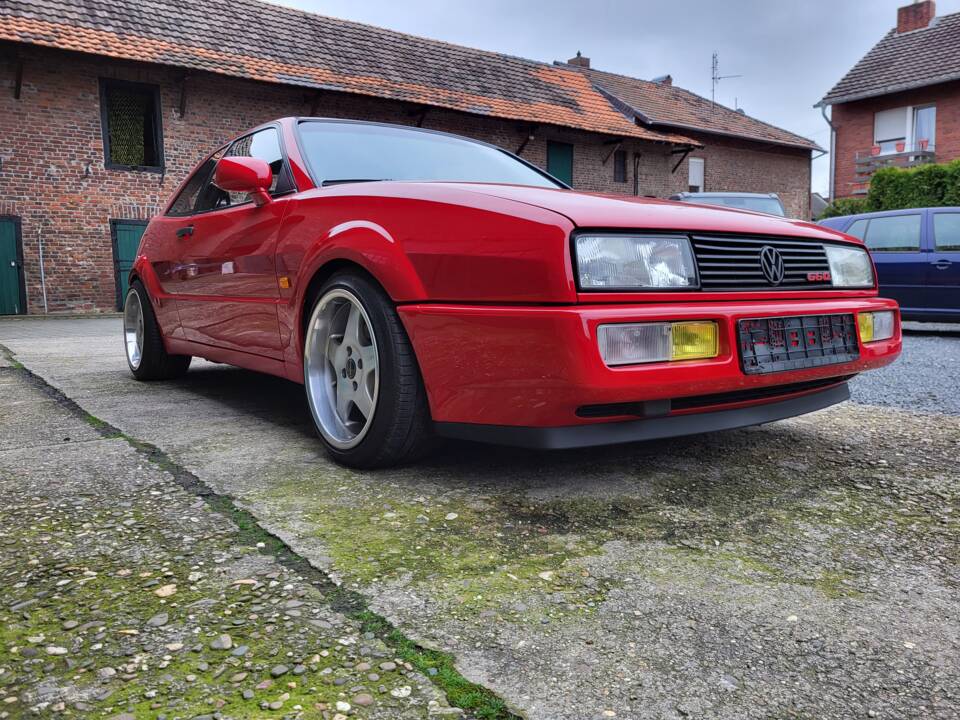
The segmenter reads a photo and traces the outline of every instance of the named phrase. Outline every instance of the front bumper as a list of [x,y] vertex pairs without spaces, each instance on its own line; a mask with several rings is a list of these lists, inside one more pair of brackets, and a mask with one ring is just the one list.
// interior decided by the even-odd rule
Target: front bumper
[[[752,301],[529,307],[408,304],[398,308],[418,358],[435,423],[444,423],[537,428],[585,427],[600,423],[607,426],[592,432],[615,434],[614,424],[638,423],[634,406],[645,405],[658,420],[771,404],[825,392],[832,386],[859,372],[891,363],[901,351],[900,322],[892,339],[860,345],[860,357],[854,361],[778,373],[746,375],[740,367],[735,325],[739,319],[897,310],[896,302],[879,298],[835,299]],[[612,367],[603,364],[597,344],[597,328],[600,324],[712,319],[718,323],[720,354],[713,359]],[[622,405],[631,407],[622,414],[592,415],[584,409]],[[729,402],[711,400],[700,407],[689,400],[702,397],[724,398],[729,393]],[[453,426],[445,428],[451,433],[463,434]],[[664,428],[680,425],[671,421]]]

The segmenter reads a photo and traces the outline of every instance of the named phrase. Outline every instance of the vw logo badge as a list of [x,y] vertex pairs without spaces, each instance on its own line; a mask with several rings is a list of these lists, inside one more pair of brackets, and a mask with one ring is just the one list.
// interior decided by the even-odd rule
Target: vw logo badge
[[770,285],[777,286],[783,281],[785,272],[784,263],[782,256],[777,249],[771,246],[764,246],[760,252],[760,264],[762,272],[764,276]]

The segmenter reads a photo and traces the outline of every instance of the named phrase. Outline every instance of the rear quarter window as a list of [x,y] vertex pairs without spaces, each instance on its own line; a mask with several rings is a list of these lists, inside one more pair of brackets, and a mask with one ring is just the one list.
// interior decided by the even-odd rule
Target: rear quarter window
[[943,252],[960,252],[960,212],[954,213],[934,213],[934,228],[935,250]]

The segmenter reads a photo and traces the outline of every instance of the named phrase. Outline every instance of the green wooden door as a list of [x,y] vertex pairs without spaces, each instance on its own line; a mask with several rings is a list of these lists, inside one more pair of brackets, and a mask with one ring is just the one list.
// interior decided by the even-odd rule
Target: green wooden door
[[0,218],[0,315],[22,314],[26,311],[23,285],[22,262],[22,256],[20,250],[19,225],[17,220],[10,218]]
[[124,299],[128,290],[128,277],[136,258],[141,238],[146,227],[146,221],[135,221],[111,220],[113,239],[114,260],[116,273],[117,305],[118,310],[122,310]]
[[573,145],[567,143],[547,141],[547,172],[556,178],[571,186],[573,183]]

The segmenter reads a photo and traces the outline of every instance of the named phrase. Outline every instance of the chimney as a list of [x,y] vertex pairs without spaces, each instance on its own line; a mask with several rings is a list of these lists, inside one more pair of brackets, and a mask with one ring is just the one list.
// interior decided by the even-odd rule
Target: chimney
[[653,78],[652,82],[658,84],[672,86],[672,76],[669,74],[664,75]]
[[568,60],[567,63],[571,65],[574,65],[586,68],[590,68],[590,58],[582,56],[581,52],[577,50],[577,53],[575,57]]
[[936,16],[936,6],[934,0],[916,0],[912,4],[899,8],[897,16],[897,33],[903,33],[927,27]]

